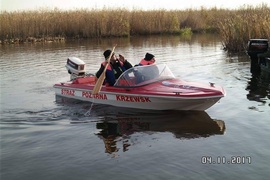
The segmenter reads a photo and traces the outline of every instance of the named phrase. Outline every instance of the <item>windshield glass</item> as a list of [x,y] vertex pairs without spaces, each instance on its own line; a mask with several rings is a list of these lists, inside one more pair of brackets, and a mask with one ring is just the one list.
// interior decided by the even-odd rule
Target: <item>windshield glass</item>
[[175,78],[175,77],[170,70],[165,64],[157,64],[159,65],[154,65],[138,66],[131,68],[127,70],[119,77],[114,86],[129,87],[133,87],[140,86],[155,82],[162,80],[165,80]]

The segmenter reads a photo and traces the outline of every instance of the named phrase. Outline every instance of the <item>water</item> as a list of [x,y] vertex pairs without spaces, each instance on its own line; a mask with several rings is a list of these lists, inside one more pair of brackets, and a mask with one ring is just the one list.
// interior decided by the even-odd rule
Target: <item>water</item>
[[[249,59],[246,55],[240,56],[235,55],[229,56],[222,49],[221,43],[216,36],[201,35],[186,39],[178,37],[163,37],[157,36],[126,39],[111,39],[80,41],[71,41],[64,43],[9,45],[0,47],[1,89],[1,179],[5,180],[28,179],[107,179],[211,179],[268,179],[270,160],[269,133],[270,79],[268,73],[254,78],[249,71]],[[132,109],[116,108],[88,103],[66,99],[56,98],[52,87],[54,83],[68,81],[69,76],[64,66],[68,56],[75,56],[81,58],[87,65],[87,72],[95,73],[103,59],[102,54],[105,49],[113,47],[117,43],[116,53],[121,53],[133,64],[137,64],[147,51],[156,55],[157,62],[166,63],[175,75],[186,80],[204,82],[213,82],[224,87],[227,93],[226,97],[205,112],[153,111],[138,112]]]

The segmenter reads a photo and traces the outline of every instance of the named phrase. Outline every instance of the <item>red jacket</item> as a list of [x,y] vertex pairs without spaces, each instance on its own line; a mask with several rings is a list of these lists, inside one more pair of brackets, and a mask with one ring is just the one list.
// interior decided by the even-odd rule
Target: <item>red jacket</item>
[[145,65],[151,65],[155,63],[156,62],[150,61],[148,61],[144,59],[142,59],[139,64],[140,65],[144,66]]

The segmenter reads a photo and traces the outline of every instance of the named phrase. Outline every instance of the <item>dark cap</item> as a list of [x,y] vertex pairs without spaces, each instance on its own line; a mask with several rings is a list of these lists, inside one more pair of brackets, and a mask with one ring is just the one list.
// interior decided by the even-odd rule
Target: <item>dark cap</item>
[[156,56],[152,55],[154,54],[147,53],[146,54],[144,59],[147,61],[149,61]]
[[[107,49],[109,50],[104,51],[103,56],[104,54],[105,59],[106,59],[110,56],[111,52],[111,50]],[[113,55],[113,54],[112,53],[112,55]]]

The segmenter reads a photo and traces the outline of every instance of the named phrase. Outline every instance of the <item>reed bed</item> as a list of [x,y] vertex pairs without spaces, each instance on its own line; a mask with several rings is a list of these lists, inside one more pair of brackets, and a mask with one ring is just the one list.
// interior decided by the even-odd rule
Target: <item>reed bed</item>
[[258,39],[256,38],[270,39],[270,8],[266,6],[261,6],[255,8],[251,6],[246,7],[238,10],[226,12],[222,18],[222,15],[219,22],[218,20],[218,27],[220,34],[222,38],[223,45],[225,49],[231,52],[237,52],[245,50],[247,43],[249,39]]
[[249,38],[270,38],[270,8],[263,4],[261,6],[255,7],[246,6],[237,10],[219,9],[215,8],[207,9],[203,8],[199,9],[175,10],[168,11],[163,9],[146,11],[133,9],[132,11],[125,9],[104,9],[100,10],[94,9],[83,9],[71,11],[63,11],[58,9],[50,10],[22,11],[8,12],[2,11],[0,15],[0,40],[2,44],[7,43],[35,42],[38,41],[61,41],[67,38],[82,38],[105,37],[125,37],[137,35],[171,34],[178,35],[190,35],[193,33],[200,33],[205,32],[218,33],[221,35],[224,48],[230,51],[242,51]]

